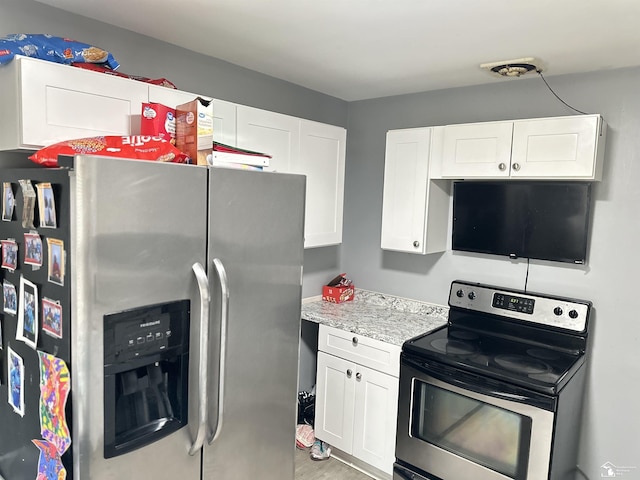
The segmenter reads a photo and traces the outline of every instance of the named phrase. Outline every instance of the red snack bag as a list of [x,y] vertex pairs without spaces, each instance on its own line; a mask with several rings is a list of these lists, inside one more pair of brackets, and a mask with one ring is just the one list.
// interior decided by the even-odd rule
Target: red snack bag
[[181,163],[189,163],[189,157],[174,146],[170,142],[159,137],[136,135],[134,136],[102,136],[77,139],[61,142],[42,148],[28,158],[34,162],[48,167],[55,167],[59,164],[57,160],[59,155],[71,156],[84,154],[153,161]]
[[176,85],[164,78],[153,79],[141,76],[127,74],[117,71],[106,66],[92,63],[77,63],[73,62],[72,66],[85,69],[99,72],[114,76],[131,79],[142,82],[165,87],[173,89],[177,89]]

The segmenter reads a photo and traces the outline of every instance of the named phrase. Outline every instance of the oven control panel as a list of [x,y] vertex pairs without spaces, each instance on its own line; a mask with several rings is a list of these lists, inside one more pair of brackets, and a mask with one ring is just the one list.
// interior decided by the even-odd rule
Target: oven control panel
[[537,293],[530,293],[517,290],[511,290],[498,287],[459,281],[453,281],[451,287],[448,304],[452,307],[502,316],[514,320],[518,320],[565,329],[577,332],[585,332],[591,306],[591,302]]
[[535,299],[518,296],[502,293],[495,292],[493,296],[492,307],[499,308],[515,312],[519,312],[527,314],[533,314],[534,312]]

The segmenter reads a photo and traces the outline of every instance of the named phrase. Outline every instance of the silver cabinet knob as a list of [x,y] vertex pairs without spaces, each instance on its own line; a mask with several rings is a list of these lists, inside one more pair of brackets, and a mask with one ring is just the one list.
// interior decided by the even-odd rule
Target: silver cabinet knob
[[514,163],[512,166],[512,167],[515,171],[519,171],[520,170],[520,166],[519,163]]
[[356,373],[356,378],[359,382],[360,381],[362,377],[361,373],[357,372],[359,373]]
[[504,163],[500,163],[498,166],[499,170],[501,171],[505,171],[506,169],[506,164]]
[[420,246],[420,242],[416,240],[416,241],[413,242],[413,246],[416,248],[418,248]]
[[347,377],[347,378],[351,378],[352,376],[352,371],[351,369],[347,369],[346,373]]
[[357,346],[358,344],[358,339],[357,337],[353,337],[352,342],[353,346]]

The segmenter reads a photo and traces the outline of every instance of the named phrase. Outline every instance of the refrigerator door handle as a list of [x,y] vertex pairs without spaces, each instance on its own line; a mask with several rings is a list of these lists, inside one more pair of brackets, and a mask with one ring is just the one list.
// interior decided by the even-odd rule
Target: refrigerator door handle
[[217,419],[215,427],[211,426],[211,435],[208,442],[210,446],[220,435],[223,423],[224,399],[225,372],[226,370],[226,353],[227,333],[229,317],[229,292],[228,281],[225,267],[219,258],[213,259],[213,265],[220,281],[221,297],[220,348],[220,356],[218,378],[218,400]]
[[197,281],[200,297],[200,346],[198,399],[198,427],[196,437],[189,451],[189,455],[193,456],[202,449],[206,435],[208,395],[207,384],[207,380],[209,329],[209,314],[210,294],[208,286],[208,278],[204,268],[200,263],[196,263],[191,266]]

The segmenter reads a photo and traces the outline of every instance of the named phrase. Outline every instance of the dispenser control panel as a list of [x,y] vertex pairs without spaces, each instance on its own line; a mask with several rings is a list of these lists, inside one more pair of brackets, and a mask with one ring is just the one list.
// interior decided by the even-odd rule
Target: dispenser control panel
[[105,364],[119,363],[141,357],[146,357],[183,344],[187,340],[183,324],[185,318],[189,319],[188,300],[166,304],[156,305],[105,316]]

